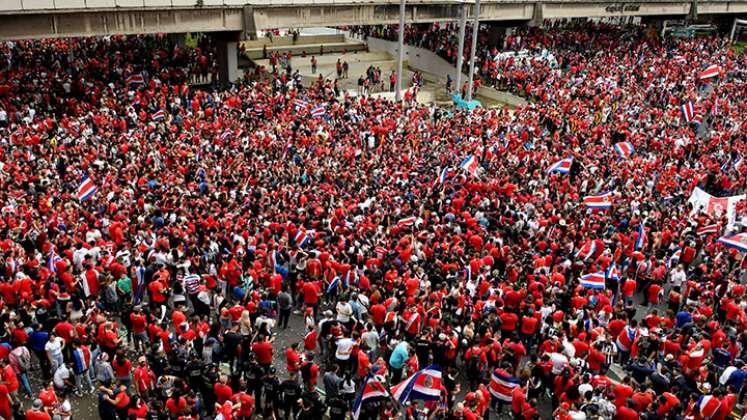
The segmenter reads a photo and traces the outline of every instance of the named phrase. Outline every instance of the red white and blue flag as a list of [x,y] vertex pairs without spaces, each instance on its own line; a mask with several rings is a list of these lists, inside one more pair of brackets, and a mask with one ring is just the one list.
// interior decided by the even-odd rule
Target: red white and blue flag
[[82,181],[77,190],[77,195],[79,202],[83,202],[92,196],[96,192],[97,188],[89,176],[85,176]]
[[669,258],[667,262],[667,268],[671,269],[672,267],[680,261],[681,255],[681,248],[680,248],[672,254]]
[[492,396],[495,398],[505,402],[512,402],[512,393],[514,389],[520,386],[520,380],[501,369],[497,369],[492,373],[489,386],[489,390]]
[[720,67],[715,64],[707,66],[704,70],[699,73],[699,79],[702,80],[709,79],[714,77],[718,77],[720,72]]
[[159,110],[152,115],[151,119],[154,121],[161,121],[165,120],[166,115],[164,111],[163,110]]
[[698,228],[695,233],[700,236],[705,235],[718,233],[719,231],[719,225],[720,224],[716,223],[714,224],[706,225]]
[[126,80],[126,85],[140,84],[144,84],[145,82],[144,78],[141,73],[131,74]]
[[597,248],[596,241],[591,240],[587,242],[575,253],[574,258],[580,258],[585,261],[595,255]]
[[314,233],[313,231],[307,231],[300,229],[299,229],[295,235],[294,238],[294,243],[295,243],[297,247],[304,247],[311,239]]
[[301,110],[301,109],[305,110],[309,108],[310,105],[309,102],[303,100],[298,98],[297,98],[293,100],[293,105],[297,110]]
[[695,110],[692,101],[688,101],[688,102],[681,105],[681,111],[686,122],[689,123],[694,120],[695,114]]
[[438,185],[442,185],[445,183],[448,173],[448,168],[444,168],[440,173],[435,183],[434,182],[434,186]]
[[57,272],[56,263],[62,261],[62,259],[59,255],[58,256],[54,250],[52,250],[49,257],[48,262],[48,270],[52,272]]
[[721,404],[720,400],[716,398],[711,395],[703,395],[699,398],[697,403],[700,415],[705,419],[710,418],[714,416],[718,410]]
[[720,102],[718,97],[717,96],[714,100],[714,102],[711,109],[711,115],[719,115],[720,113]]
[[605,273],[600,271],[600,272],[591,273],[581,276],[580,281],[581,286],[589,288],[598,289],[605,289]]
[[638,234],[635,242],[634,245],[634,250],[637,251],[641,250],[644,244],[646,237],[646,233],[645,228],[643,223],[639,223]]
[[736,234],[724,236],[718,239],[718,242],[726,246],[737,250],[743,252],[747,252],[747,232],[746,232]]
[[471,154],[465,158],[459,166],[474,177],[477,177],[477,171],[479,167],[479,163],[477,159],[474,155]]
[[568,157],[557,162],[550,167],[547,172],[549,173],[553,173],[568,174],[570,171],[572,165],[573,159],[572,157]]
[[628,159],[633,154],[635,150],[633,144],[630,142],[620,142],[616,144],[615,143],[614,147],[616,151],[619,155],[621,159]]
[[397,226],[401,228],[404,227],[409,227],[414,225],[417,219],[413,216],[409,217],[400,219],[397,223]]
[[391,388],[391,396],[401,404],[411,400],[439,400],[441,393],[442,372],[440,367],[436,365],[431,365],[423,369],[416,372],[405,380]]
[[321,105],[311,110],[311,116],[314,117],[323,117],[326,113],[326,109],[325,105]]
[[612,192],[606,192],[590,196],[586,196],[583,198],[583,202],[586,207],[590,209],[608,209],[612,207]]
[[605,272],[605,278],[607,279],[611,279],[619,282],[621,278],[621,273],[619,269],[617,267],[616,263],[612,262],[609,266]]
[[380,379],[370,373],[366,378],[358,392],[352,406],[352,419],[357,420],[363,403],[378,401],[391,397]]
[[734,162],[733,166],[735,170],[740,171],[744,165],[744,159],[741,155],[739,156],[738,156]]

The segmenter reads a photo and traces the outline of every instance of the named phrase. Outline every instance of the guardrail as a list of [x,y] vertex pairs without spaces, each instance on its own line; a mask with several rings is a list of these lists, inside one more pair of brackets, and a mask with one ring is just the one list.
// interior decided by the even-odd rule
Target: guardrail
[[[0,0],[0,13],[16,12],[63,11],[76,11],[93,9],[185,8],[203,7],[208,8],[214,7],[273,6],[333,5],[382,4],[398,4],[399,0],[253,0],[249,1],[245,0]],[[633,0],[621,1],[599,0],[541,0],[545,4],[572,4],[576,3],[617,5],[621,7],[628,5],[645,5],[653,0]],[[533,4],[541,1],[532,0],[482,0],[482,3],[507,4]],[[451,4],[464,2],[462,0],[407,0],[412,4]],[[747,0],[698,0],[699,4],[747,3]],[[655,0],[656,3],[691,3],[691,0]],[[464,0],[469,4],[475,0]]]

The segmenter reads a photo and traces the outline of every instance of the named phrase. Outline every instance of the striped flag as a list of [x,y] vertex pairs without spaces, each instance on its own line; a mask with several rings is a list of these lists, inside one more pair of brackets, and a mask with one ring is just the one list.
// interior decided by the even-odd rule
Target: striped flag
[[416,372],[400,383],[392,387],[390,391],[393,398],[402,404],[412,400],[439,400],[441,393],[441,385],[442,375],[441,368],[436,365],[431,365],[423,369]]
[[572,165],[573,159],[572,157],[568,157],[555,163],[548,169],[547,173],[553,173],[568,174],[570,171]]
[[445,183],[448,172],[448,168],[444,168],[440,173],[434,184],[434,186],[441,185],[443,185]]
[[325,115],[326,113],[326,109],[325,105],[321,105],[311,110],[311,116],[314,117],[321,117]]
[[619,155],[621,159],[628,159],[633,154],[635,150],[633,144],[630,142],[620,142],[616,144],[615,143],[614,148]]
[[309,102],[303,100],[299,98],[295,98],[293,101],[293,105],[296,109],[297,110],[307,110],[310,106]]
[[643,247],[645,239],[646,239],[646,233],[645,228],[643,223],[640,223],[639,225],[637,238],[634,244],[634,249],[635,251],[639,251]]
[[688,102],[681,105],[681,110],[683,117],[687,123],[689,123],[694,119],[695,115],[695,110],[692,101],[688,101]]
[[383,384],[383,380],[369,373],[358,392],[352,406],[352,419],[357,420],[359,417],[361,407],[363,403],[368,402],[379,401],[390,397],[389,393]]
[[414,225],[417,219],[413,216],[401,219],[397,222],[397,226],[401,228],[403,227],[407,227],[412,226]]
[[714,224],[706,225],[698,228],[695,233],[700,236],[705,235],[718,233],[719,231],[719,225],[720,224],[716,223]]
[[77,195],[79,202],[83,202],[92,196],[96,192],[97,188],[89,176],[84,176],[84,177],[81,183],[78,187],[77,191]]
[[591,273],[584,275],[580,278],[580,282],[581,286],[589,288],[600,289],[605,289],[605,272],[594,272],[596,273]]
[[620,281],[621,277],[621,273],[619,269],[617,267],[616,263],[612,262],[609,266],[605,273],[605,279],[611,279],[616,281]]
[[583,202],[586,207],[590,209],[608,209],[612,207],[612,194],[610,191],[598,194],[584,197]]
[[672,267],[680,261],[681,255],[681,248],[680,248],[672,254],[669,258],[667,262],[667,268],[671,269]]
[[129,87],[129,85],[138,84],[144,84],[145,82],[144,78],[141,73],[137,73],[129,76],[126,80],[126,83]]
[[62,259],[59,255],[58,256],[54,250],[52,250],[49,257],[48,262],[48,270],[52,272],[57,272],[56,265],[56,263],[62,261]]
[[497,399],[506,402],[512,402],[512,393],[514,389],[520,386],[520,380],[504,371],[503,369],[495,369],[491,376],[489,387],[489,391],[492,396]]
[[715,64],[707,66],[704,70],[699,73],[699,78],[700,80],[704,80],[716,77],[718,77],[720,72],[720,67]]
[[460,167],[470,174],[474,177],[478,177],[477,172],[479,167],[479,163],[477,159],[474,155],[471,154],[464,159],[460,165]]
[[154,121],[161,121],[165,120],[166,115],[164,111],[162,110],[158,110],[158,111],[153,114],[152,113],[151,119]]
[[747,252],[747,232],[746,232],[736,234],[724,236],[718,239],[718,242],[726,246],[737,250],[743,252]]

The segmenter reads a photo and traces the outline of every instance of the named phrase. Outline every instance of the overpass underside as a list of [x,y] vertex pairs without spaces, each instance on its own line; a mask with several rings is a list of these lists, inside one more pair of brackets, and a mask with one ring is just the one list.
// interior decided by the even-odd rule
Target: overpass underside
[[[249,4],[238,0],[203,0],[203,7],[185,6],[197,0],[3,0],[0,3],[0,40],[55,37],[99,36],[123,34],[205,32],[238,32],[248,38],[265,29],[325,26],[385,24],[397,23],[399,19],[399,6],[396,0],[341,1],[333,0],[260,0]],[[481,21],[523,21],[558,18],[633,16],[687,16],[691,11],[693,0],[640,0],[621,2],[590,0],[583,1],[563,0],[529,1],[507,0],[482,0],[480,16]],[[422,23],[458,20],[460,4],[453,1],[435,0],[414,0],[407,3],[406,23]],[[697,12],[701,15],[728,14],[747,14],[747,0],[719,1],[697,0]],[[469,16],[473,6],[467,4]],[[128,7],[118,7],[124,1]]]

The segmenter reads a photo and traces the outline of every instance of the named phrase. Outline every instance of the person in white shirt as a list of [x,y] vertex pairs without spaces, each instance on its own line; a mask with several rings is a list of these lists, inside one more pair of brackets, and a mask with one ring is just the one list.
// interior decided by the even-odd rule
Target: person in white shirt
[[687,277],[684,268],[682,264],[678,264],[670,274],[670,279],[669,281],[670,287],[680,287],[687,281]]
[[348,337],[344,337],[337,340],[337,347],[335,355],[337,362],[341,369],[341,373],[345,373],[349,368],[350,363],[349,363],[351,354],[354,346],[356,345],[356,340]]
[[55,370],[53,377],[53,381],[56,391],[64,391],[72,388],[73,384],[72,379],[72,370],[67,364],[63,363]]
[[341,299],[336,306],[337,317],[336,318],[338,322],[347,326],[350,322],[353,311],[352,307],[348,301]]
[[59,366],[63,364],[63,355],[62,351],[65,347],[65,343],[63,339],[59,337],[53,331],[49,335],[49,339],[45,346],[45,350],[53,371],[56,371]]

